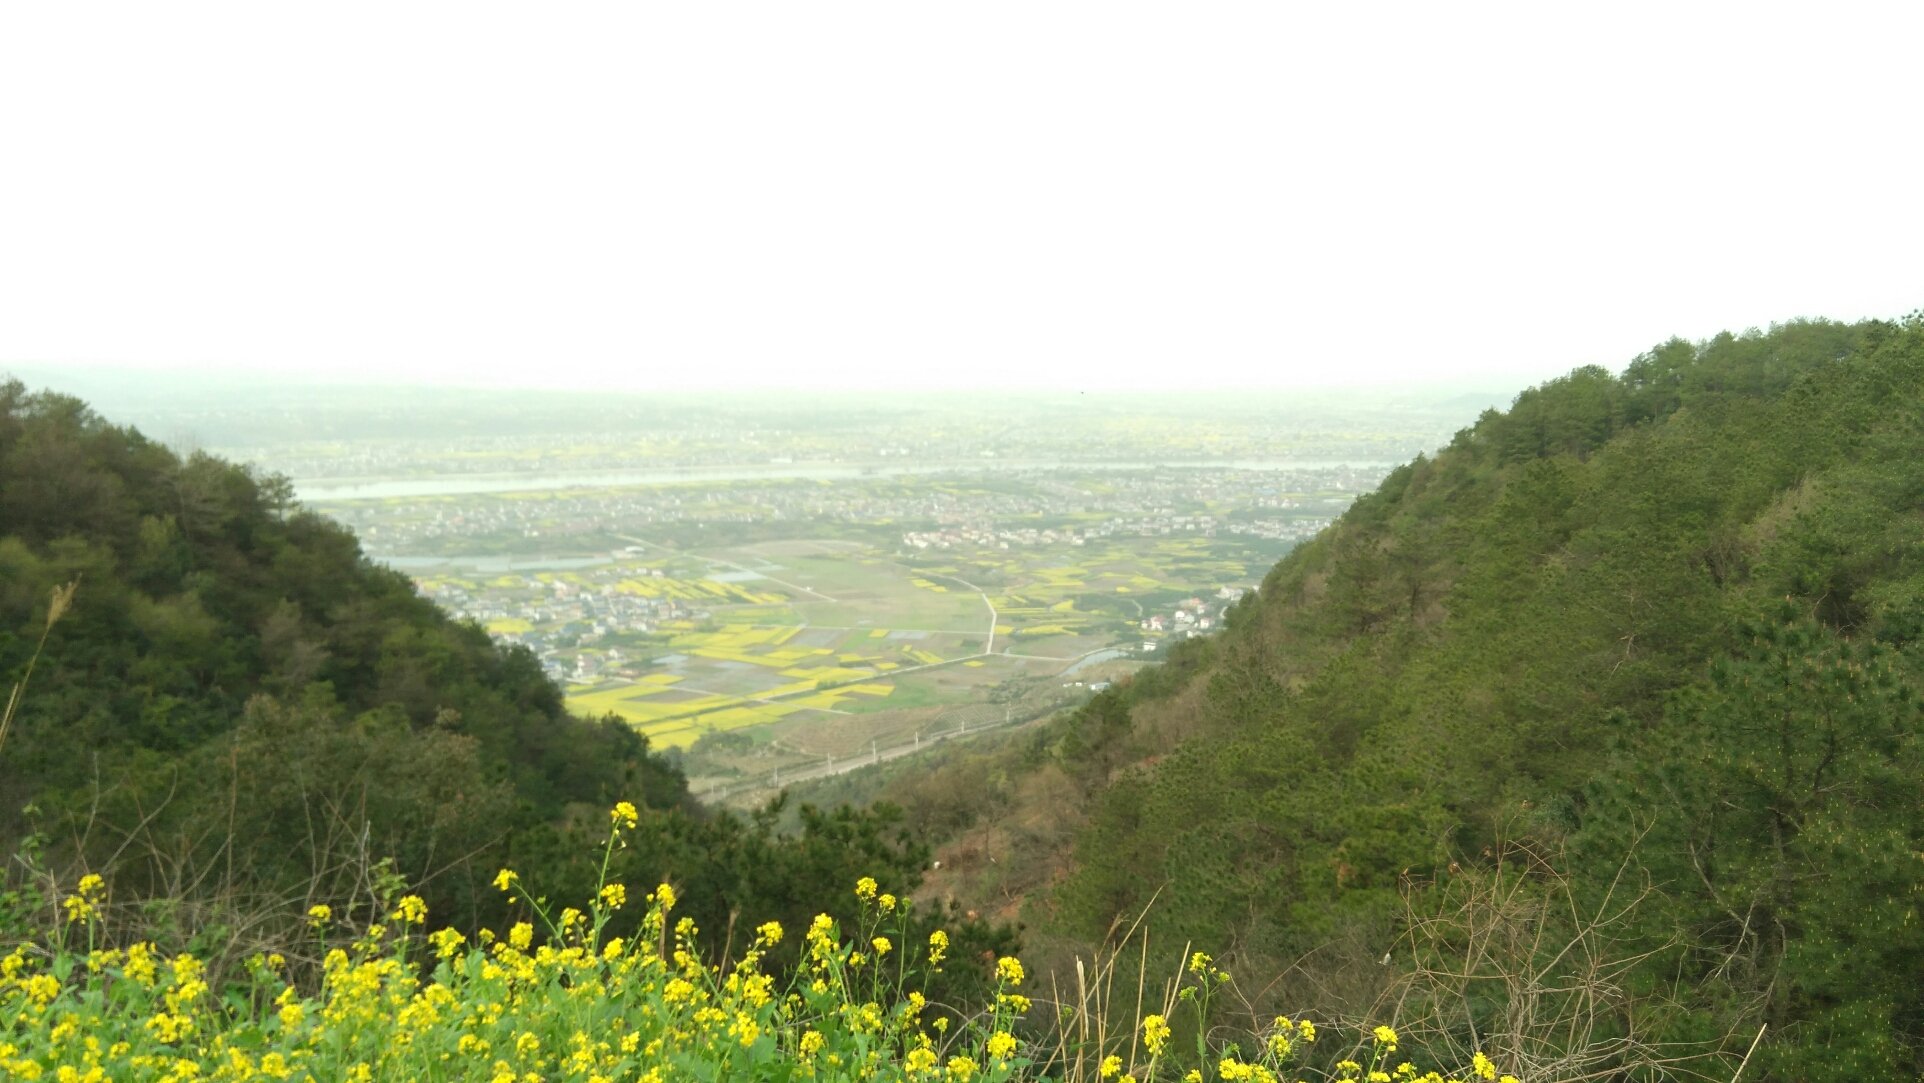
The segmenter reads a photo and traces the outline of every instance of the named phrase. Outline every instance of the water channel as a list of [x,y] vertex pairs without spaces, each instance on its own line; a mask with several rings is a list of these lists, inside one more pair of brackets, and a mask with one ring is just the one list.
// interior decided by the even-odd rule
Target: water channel
[[295,480],[295,498],[305,502],[459,495],[666,484],[766,480],[829,480],[933,474],[996,473],[1023,471],[1133,471],[1157,469],[1201,469],[1263,471],[1348,469],[1386,470],[1398,464],[1386,461],[1274,459],[1230,460],[1099,461],[982,459],[880,464],[808,463],[628,470],[535,472],[502,474],[436,475],[411,478],[320,478]]

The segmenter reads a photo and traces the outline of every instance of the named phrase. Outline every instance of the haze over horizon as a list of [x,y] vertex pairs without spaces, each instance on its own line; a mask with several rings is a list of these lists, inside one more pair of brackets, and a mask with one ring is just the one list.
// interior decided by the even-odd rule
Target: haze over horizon
[[1809,13],[1731,4],[1365,9],[1234,4],[1171,14],[1137,5],[992,5],[946,10],[868,3],[728,9],[590,5],[529,15],[491,5],[332,5],[319,13],[218,3],[14,5],[0,23],[0,371],[140,371],[358,383],[621,390],[1121,390],[1462,385],[1514,389],[1592,362],[1615,369],[1650,345],[1802,317],[1894,318],[1924,303],[1909,112],[1923,11],[1862,3]]

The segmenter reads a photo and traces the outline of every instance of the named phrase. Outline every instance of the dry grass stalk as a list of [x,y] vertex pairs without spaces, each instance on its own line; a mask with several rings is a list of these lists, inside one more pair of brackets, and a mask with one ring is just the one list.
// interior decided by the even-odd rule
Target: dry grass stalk
[[[1100,1065],[1110,1055],[1122,1057],[1124,1074],[1139,1075],[1147,1066],[1146,1051],[1141,1048],[1141,1027],[1146,1005],[1156,1005],[1150,1013],[1169,1018],[1175,1013],[1182,976],[1182,961],[1188,957],[1190,947],[1186,944],[1173,974],[1160,982],[1152,1001],[1148,976],[1150,953],[1149,936],[1144,924],[1149,906],[1117,937],[1120,921],[1112,927],[1107,944],[1092,959],[1075,959],[1076,980],[1072,999],[1067,999],[1051,974],[1051,997],[1038,1003],[1054,1012],[1054,1046],[1048,1077],[1066,1083],[1093,1083],[1101,1079]],[[1132,994],[1128,970],[1132,963],[1135,970]]]
[[17,713],[22,697],[53,628],[71,608],[80,580],[77,576],[73,581],[52,590],[48,612],[40,638],[21,678],[12,688],[4,712],[0,712],[0,751],[4,750],[5,743]]
[[1636,883],[1628,856],[1591,904],[1562,871],[1561,855],[1515,841],[1503,845],[1494,868],[1459,870],[1435,891],[1411,894],[1404,943],[1409,966],[1374,1009],[1376,1016],[1393,1019],[1410,1042],[1463,1062],[1479,1049],[1522,1078],[1573,1081],[1630,1078],[1658,1080],[1723,1078],[1733,1059],[1724,1052],[1728,1042],[1677,1044],[1650,1038],[1645,1021],[1666,1009],[1657,994],[1629,992],[1632,975],[1648,960],[1676,946],[1674,941],[1653,943],[1638,937],[1631,918],[1656,891],[1648,882]]

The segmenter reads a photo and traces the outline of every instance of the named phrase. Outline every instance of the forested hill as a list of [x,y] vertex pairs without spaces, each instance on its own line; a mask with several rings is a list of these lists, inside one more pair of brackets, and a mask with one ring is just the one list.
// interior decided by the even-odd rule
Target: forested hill
[[[1436,454],[1408,464],[1275,569],[1218,641],[1180,653],[1171,671],[1100,697],[1063,727],[978,772],[1006,797],[948,847],[945,888],[982,905],[1030,893],[1032,921],[1087,944],[1146,910],[1157,943],[1229,946],[1239,972],[1274,974],[1277,1009],[1394,1007],[1435,1035],[1492,1034],[1570,1079],[1584,1066],[1649,1078],[1665,1062],[1722,1042],[1726,1073],[1763,1023],[1770,1028],[1748,1072],[1756,1078],[1901,1078],[1924,1071],[1924,779],[1917,694],[1924,676],[1924,319],[1894,323],[1801,322],[1697,344],[1674,341],[1634,360],[1620,376],[1589,367],[1522,394],[1508,412],[1489,412]],[[1064,816],[1082,824],[1070,843],[1058,842]]]
[[21,808],[33,802],[54,839],[87,838],[90,864],[116,857],[123,894],[169,894],[240,871],[224,890],[337,898],[365,886],[347,878],[383,856],[450,905],[474,906],[510,831],[560,821],[572,801],[600,805],[622,796],[668,809],[684,802],[682,784],[628,728],[574,719],[528,652],[498,650],[479,628],[454,623],[414,592],[407,578],[367,562],[350,532],[291,505],[285,480],[259,477],[203,454],[183,460],[134,431],[107,424],[75,399],[0,383],[0,675],[10,687],[36,648],[53,588],[79,580],[73,606],[52,629],[0,756],[0,816],[10,840],[24,836]]
[[[506,900],[489,882],[504,864],[561,898],[593,894],[609,805],[621,799],[641,805],[645,821],[608,871],[639,884],[671,879],[688,891],[697,920],[721,928],[735,909],[803,923],[863,874],[909,888],[925,858],[883,812],[805,815],[800,831],[778,834],[769,815],[747,820],[690,808],[683,779],[627,725],[573,718],[529,651],[497,647],[477,625],[455,622],[415,593],[406,577],[368,561],[348,530],[292,504],[286,479],[259,476],[201,453],[183,459],[132,430],[108,424],[76,399],[0,380],[0,694],[14,687],[46,637],[10,730],[0,734],[0,847],[27,860],[0,879],[0,935],[31,921],[7,879],[24,867],[106,872],[130,937],[226,928],[237,935],[220,952],[269,947],[300,953],[307,905],[325,902],[351,923],[377,921],[381,885],[401,883],[425,896],[443,922],[470,928],[499,919]],[[49,631],[46,618],[56,589],[78,582],[71,605]]]

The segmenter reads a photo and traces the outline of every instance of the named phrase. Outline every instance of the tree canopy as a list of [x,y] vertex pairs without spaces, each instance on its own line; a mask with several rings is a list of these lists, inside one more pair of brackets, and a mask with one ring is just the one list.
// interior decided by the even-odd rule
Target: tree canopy
[[[1615,934],[1637,964],[1616,991],[1610,1026],[1660,1044],[1771,1031],[1754,1062],[1789,1079],[1896,1077],[1924,1072],[1924,996],[1915,979],[1924,937],[1915,902],[1924,892],[1924,799],[1916,760],[1924,657],[1924,322],[1797,322],[1696,344],[1672,340],[1633,360],[1619,377],[1593,366],[1522,393],[1509,411],[1490,411],[1436,453],[1399,468],[1320,536],[1283,559],[1219,640],[1193,652],[1182,673],[1117,689],[982,771],[1065,772],[1083,783],[1072,848],[1005,859],[1035,867],[1030,915],[1049,932],[1087,944],[1142,914],[1159,942],[1231,945],[1246,968],[1279,975],[1279,1009],[1303,990],[1321,990],[1320,1007],[1389,994],[1426,898],[1525,853],[1558,855],[1542,864],[1591,904],[1624,873],[1651,890]],[[1500,1020],[1504,1001],[1492,994],[1479,1026]],[[1017,849],[1041,833],[998,835]]]

